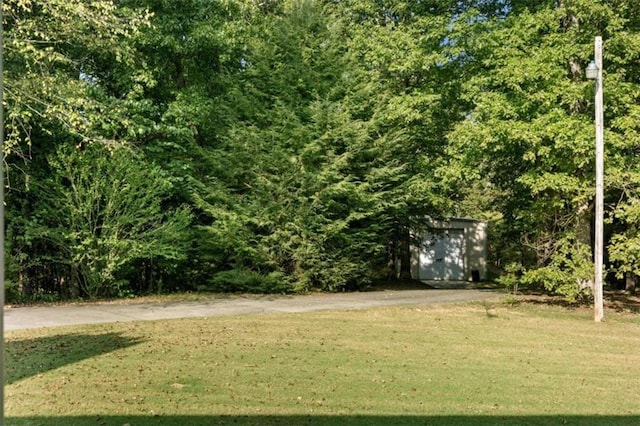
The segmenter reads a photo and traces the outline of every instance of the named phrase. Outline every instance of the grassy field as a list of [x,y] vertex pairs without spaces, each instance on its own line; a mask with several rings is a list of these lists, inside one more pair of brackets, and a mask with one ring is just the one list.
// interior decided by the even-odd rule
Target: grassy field
[[518,306],[469,304],[443,307],[420,306],[359,311],[267,315],[130,323],[7,332],[5,409],[7,425],[100,425],[317,424],[393,425],[472,424],[640,424],[640,315],[608,313],[606,323],[594,324],[590,310],[523,304]]

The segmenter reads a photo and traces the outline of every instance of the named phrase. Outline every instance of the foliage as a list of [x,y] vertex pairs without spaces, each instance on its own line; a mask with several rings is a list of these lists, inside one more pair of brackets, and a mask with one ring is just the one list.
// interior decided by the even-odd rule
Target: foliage
[[[548,264],[538,268],[523,271],[521,280],[522,284],[528,287],[542,287],[551,292],[563,295],[570,301],[574,301],[580,296],[584,295],[590,288],[587,284],[593,279],[593,263],[588,260],[589,256],[589,248],[583,245],[575,248],[575,243],[565,240],[560,243],[560,247],[555,250]],[[575,283],[585,283],[583,288]]]
[[[6,38],[8,209],[8,273],[17,292],[73,295],[80,275],[94,277],[84,290],[97,295],[102,281],[112,292],[126,294],[180,288],[304,290],[317,288],[334,291],[367,287],[377,276],[394,276],[393,264],[409,265],[410,231],[426,217],[478,217],[490,221],[490,260],[508,286],[533,285],[573,298],[589,294],[593,211],[593,88],[582,73],[592,54],[593,34],[602,34],[605,39],[607,267],[619,275],[637,275],[640,181],[635,158],[639,151],[640,18],[632,1],[548,0],[486,0],[448,1],[351,0],[336,2],[317,0],[229,1],[103,0],[90,2],[11,0],[3,4]],[[144,170],[130,175],[141,192],[145,178],[158,185],[135,209],[114,218],[134,217],[156,223],[160,214],[149,205],[186,217],[185,206],[193,213],[193,221],[175,236],[175,252],[161,236],[154,242],[143,236],[146,226],[132,227],[126,241],[146,240],[150,251],[110,243],[94,232],[75,236],[62,232],[56,209],[68,209],[70,230],[87,218],[88,210],[61,203],[52,193],[64,194],[77,176],[68,167],[124,174],[117,164],[106,170],[105,152],[136,154],[118,161]],[[86,175],[78,185],[114,198],[103,178],[91,183]],[[108,259],[113,252],[130,251],[132,258]],[[75,254],[63,260],[66,245],[72,240]],[[99,245],[83,253],[84,241]]]
[[3,3],[3,23],[5,31],[4,63],[5,73],[6,127],[5,152],[28,158],[31,151],[30,146],[41,141],[34,140],[41,131],[43,136],[66,131],[83,140],[95,138],[94,128],[109,120],[108,108],[92,95],[92,91],[109,88],[111,79],[104,71],[105,64],[109,63],[111,69],[130,70],[131,79],[141,83],[147,79],[146,74],[135,61],[135,55],[129,44],[122,41],[138,33],[148,23],[148,16],[143,12],[138,13],[126,8],[118,7],[110,0],[103,0],[87,2],[73,2],[65,0],[51,0],[44,2],[29,0],[11,0]]
[[43,255],[39,262],[51,261],[68,267],[67,280],[72,293],[81,292],[91,297],[119,295],[129,284],[120,280],[123,267],[139,259],[157,258],[177,262],[184,258],[184,234],[191,218],[185,208],[166,212],[161,204],[170,191],[170,184],[158,167],[150,167],[137,153],[125,147],[117,146],[107,147],[93,144],[82,149],[61,149],[50,159],[51,175],[38,190],[38,195],[48,202],[34,212],[24,238],[35,244],[40,240],[48,241],[52,251]]
[[498,278],[498,282],[506,287],[507,290],[512,292],[514,296],[518,293],[519,286],[521,281],[522,269],[522,265],[514,262],[509,264],[504,267],[504,274]]
[[288,280],[287,276],[279,272],[272,272],[266,275],[262,275],[256,272],[245,269],[235,269],[216,273],[207,285],[198,287],[198,290],[203,291],[223,292],[264,293],[268,294],[277,293],[285,294],[292,292],[292,288]]
[[[470,107],[465,117],[448,136],[450,154],[456,159],[454,170],[447,169],[442,173],[453,177],[453,182],[485,182],[483,186],[497,189],[495,204],[507,226],[503,238],[515,241],[515,246],[504,244],[498,248],[498,257],[505,264],[515,262],[523,265],[522,283],[539,285],[572,298],[588,290],[590,255],[590,228],[593,194],[593,142],[592,105],[587,101],[593,98],[592,85],[585,80],[583,71],[592,54],[593,33],[605,36],[607,112],[606,122],[622,121],[626,107],[619,108],[620,96],[630,99],[628,94],[635,78],[626,72],[636,66],[626,59],[637,55],[637,42],[621,42],[636,38],[637,20],[625,7],[621,9],[604,2],[577,1],[555,2],[542,1],[532,5],[520,4],[504,16],[484,17],[480,12],[471,10],[454,23],[455,44],[451,48],[453,54],[462,55],[468,77],[462,85],[462,97]],[[623,136],[613,130],[607,134],[609,185],[621,177],[617,159],[629,157],[620,157],[621,141],[636,137],[625,131]],[[612,203],[619,192],[611,186],[607,201]],[[474,197],[472,192],[464,198]]]

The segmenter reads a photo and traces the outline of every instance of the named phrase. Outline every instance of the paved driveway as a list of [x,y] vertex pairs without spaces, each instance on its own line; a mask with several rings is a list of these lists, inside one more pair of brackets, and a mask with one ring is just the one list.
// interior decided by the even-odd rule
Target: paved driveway
[[350,310],[389,306],[457,303],[490,299],[495,299],[500,293],[488,290],[464,289],[429,289],[427,290],[391,290],[354,293],[300,295],[292,296],[234,296],[195,302],[175,302],[163,304],[93,304],[62,306],[5,308],[4,324],[6,330],[100,323],[215,316],[286,312],[303,312],[329,310]]

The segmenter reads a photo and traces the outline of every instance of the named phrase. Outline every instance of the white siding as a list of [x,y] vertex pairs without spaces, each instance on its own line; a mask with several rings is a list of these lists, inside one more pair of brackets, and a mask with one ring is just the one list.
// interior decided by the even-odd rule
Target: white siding
[[412,278],[422,280],[437,280],[470,281],[475,278],[486,279],[486,222],[470,219],[454,219],[448,222],[427,220],[427,231],[414,235],[415,240],[420,241],[419,246],[412,246]]

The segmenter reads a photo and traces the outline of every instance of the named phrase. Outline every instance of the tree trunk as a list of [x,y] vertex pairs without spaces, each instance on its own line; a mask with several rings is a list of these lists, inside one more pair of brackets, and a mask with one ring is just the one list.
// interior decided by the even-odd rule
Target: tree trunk
[[28,274],[25,274],[23,269],[21,267],[20,270],[18,274],[18,291],[21,296],[29,296],[32,294],[32,290],[30,285],[29,284],[29,279]]
[[399,280],[411,280],[411,263],[410,240],[410,233],[408,229],[402,229],[399,240],[399,251],[400,263]]
[[630,295],[635,295],[636,293],[637,276],[632,273],[626,273],[625,278],[625,291]]
[[[591,239],[591,222],[592,216],[590,213],[590,203],[585,202],[579,206],[576,218],[576,239],[578,244],[588,247],[592,250]],[[594,290],[594,279],[592,278],[588,280],[580,279],[578,281],[578,289],[582,292],[588,289]]]
[[185,77],[184,66],[182,61],[179,57],[174,60],[175,74],[175,83],[177,88],[180,89],[186,87],[186,82]]
[[71,298],[79,298],[81,290],[80,279],[80,275],[77,266],[70,266],[70,275],[69,279],[67,283],[67,289],[68,293]]

